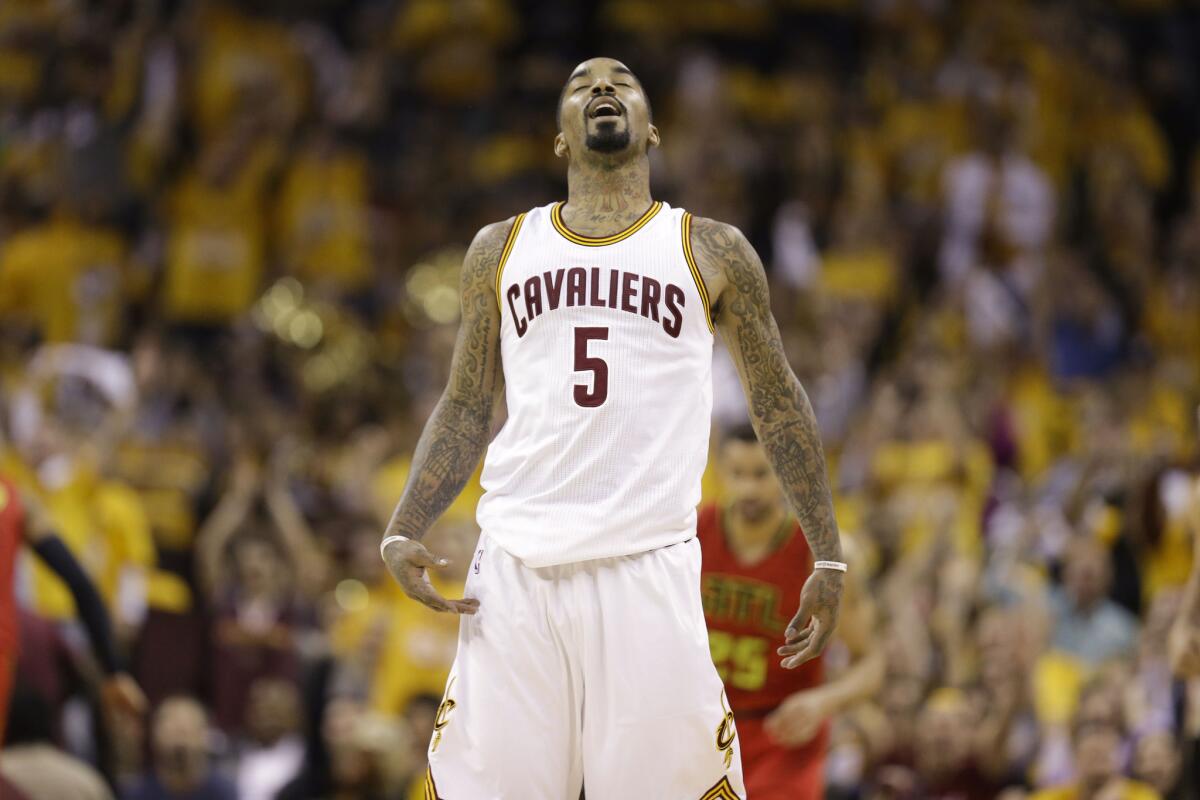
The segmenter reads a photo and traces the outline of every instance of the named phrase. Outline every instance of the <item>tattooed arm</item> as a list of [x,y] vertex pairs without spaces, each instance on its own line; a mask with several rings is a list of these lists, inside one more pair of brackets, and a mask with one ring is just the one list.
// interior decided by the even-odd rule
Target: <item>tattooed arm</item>
[[488,225],[477,234],[466,254],[461,277],[462,317],[452,359],[448,384],[425,426],[414,453],[408,482],[384,534],[408,537],[388,545],[383,555],[390,572],[409,596],[436,610],[472,614],[479,608],[477,600],[449,600],[440,596],[429,581],[426,568],[444,566],[448,562],[437,558],[419,541],[463,489],[488,445],[495,398],[504,385],[500,357],[500,315],[493,285],[500,254],[513,221]]
[[[816,560],[842,561],[842,554],[818,427],[809,399],[787,362],[778,328],[770,310],[767,283],[761,260],[738,229],[709,219],[695,218],[692,229],[692,246],[711,297],[715,298],[714,319],[737,367],[745,393],[751,420]],[[822,653],[836,623],[842,591],[843,573],[820,568],[804,583],[799,610],[787,629],[785,645],[779,649],[785,667],[792,668]]]

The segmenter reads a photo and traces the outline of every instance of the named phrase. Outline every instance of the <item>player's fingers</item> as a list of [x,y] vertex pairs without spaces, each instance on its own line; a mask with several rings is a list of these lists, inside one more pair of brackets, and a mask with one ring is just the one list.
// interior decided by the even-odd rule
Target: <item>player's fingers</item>
[[799,609],[789,624],[785,632],[785,641],[789,643],[796,641],[802,636],[811,630],[811,610],[806,599],[802,598]]
[[437,611],[453,611],[451,604],[437,592],[427,580],[403,582],[402,586],[408,596]]
[[797,652],[805,646],[811,637],[813,632],[813,627],[809,626],[797,636],[791,639],[787,640],[785,644],[777,649],[778,655],[788,655]]
[[449,601],[455,613],[469,615],[473,615],[477,613],[480,605],[478,600],[471,598],[466,598],[459,600],[453,600]]
[[822,651],[827,637],[821,629],[820,620],[813,618],[813,634],[802,649],[796,654],[784,659],[780,664],[787,669],[793,669],[819,655]]
[[785,637],[785,643],[790,644],[801,643],[806,641],[811,637],[813,630],[813,626],[811,622],[798,630],[793,631],[789,630]]

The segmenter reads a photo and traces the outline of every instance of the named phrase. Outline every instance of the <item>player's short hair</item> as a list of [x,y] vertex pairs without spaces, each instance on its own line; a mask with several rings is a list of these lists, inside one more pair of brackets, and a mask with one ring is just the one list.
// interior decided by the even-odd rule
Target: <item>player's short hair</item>
[[749,443],[758,443],[758,437],[752,425],[748,421],[725,429],[721,432],[720,443],[723,445],[729,442],[734,441]]

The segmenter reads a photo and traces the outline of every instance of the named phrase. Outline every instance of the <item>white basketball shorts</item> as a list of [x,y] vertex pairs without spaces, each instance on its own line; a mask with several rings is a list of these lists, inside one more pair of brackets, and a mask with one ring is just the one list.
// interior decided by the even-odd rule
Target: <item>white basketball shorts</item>
[[466,595],[480,600],[478,614],[461,618],[457,652],[430,744],[425,793],[426,800],[578,800],[582,788],[588,800],[732,800],[745,797],[736,729],[720,680],[711,660],[700,596],[701,550],[697,539],[639,554],[540,568],[528,567],[486,537],[482,536],[466,584]]

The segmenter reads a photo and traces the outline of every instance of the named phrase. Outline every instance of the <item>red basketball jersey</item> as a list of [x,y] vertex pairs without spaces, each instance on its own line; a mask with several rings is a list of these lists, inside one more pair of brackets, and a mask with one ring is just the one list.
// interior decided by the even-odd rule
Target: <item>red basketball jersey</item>
[[24,514],[16,487],[0,475],[0,651],[12,653],[18,646],[19,638],[14,579],[16,555],[22,539],[22,527],[24,523]]
[[[703,550],[702,595],[713,658],[726,688],[732,711],[742,719],[763,718],[793,693],[823,684],[823,666],[819,657],[792,670],[783,669],[777,650],[784,642],[785,629],[799,606],[801,588],[813,569],[813,558],[798,524],[784,532],[775,551],[754,566],[741,565],[728,546],[721,508],[710,504],[701,509],[698,520],[698,532]],[[823,749],[826,734],[824,730],[806,748]]]

